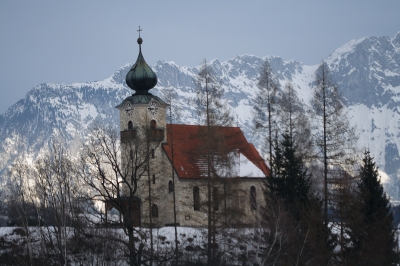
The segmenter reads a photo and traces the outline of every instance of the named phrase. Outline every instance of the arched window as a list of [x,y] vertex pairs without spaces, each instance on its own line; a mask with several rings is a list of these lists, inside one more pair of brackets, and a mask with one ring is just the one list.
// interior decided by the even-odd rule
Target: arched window
[[132,121],[129,121],[128,124],[128,130],[133,130],[133,125]]
[[150,123],[150,129],[156,129],[157,125],[157,124],[155,120],[151,120]]
[[195,211],[199,211],[200,209],[200,200],[199,187],[197,186],[196,185],[193,189],[193,195],[194,209]]
[[253,186],[251,186],[250,191],[250,202],[251,210],[257,210],[257,206],[256,193],[256,188]]
[[214,187],[213,190],[213,199],[214,211],[219,211],[219,192],[217,187]]
[[152,175],[152,181],[154,185],[156,181],[156,179],[155,174]]
[[130,153],[130,159],[132,160],[134,156],[133,151],[131,148]]
[[152,217],[154,218],[158,218],[158,207],[155,203],[154,205],[153,203],[151,213],[152,213]]
[[174,190],[174,186],[172,181],[170,180],[168,184],[169,190],[169,192],[173,192]]

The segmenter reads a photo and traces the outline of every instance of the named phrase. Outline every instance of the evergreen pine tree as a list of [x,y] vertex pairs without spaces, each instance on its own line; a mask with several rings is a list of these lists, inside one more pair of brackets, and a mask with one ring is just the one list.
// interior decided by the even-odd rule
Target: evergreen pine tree
[[[330,254],[333,247],[330,243],[326,246],[326,239],[331,239],[330,235],[330,230],[325,226],[322,211],[322,201],[313,193],[311,179],[303,162],[302,158],[296,151],[294,140],[287,134],[283,134],[282,141],[276,141],[274,148],[274,154],[272,165],[274,172],[273,176],[268,179],[268,183],[269,193],[267,193],[267,204],[274,204],[278,206],[283,206],[285,215],[279,218],[283,220],[276,223],[269,221],[269,224],[277,224],[281,226],[280,233],[286,241],[281,241],[275,250],[278,250],[274,256],[279,263],[283,265],[327,265],[330,260]],[[274,216],[267,213],[267,219]],[[274,212],[278,211],[270,208]]]
[[354,205],[354,215],[348,223],[348,228],[347,233],[349,237],[349,243],[346,252],[346,264],[351,265],[397,265],[399,258],[396,248],[397,248],[395,233],[395,229],[393,225],[393,215],[389,200],[381,184],[377,168],[368,150],[364,155],[362,166],[360,168],[360,178],[358,186],[359,194],[359,200]]
[[302,158],[296,155],[293,140],[289,134],[283,134],[283,139],[279,144],[275,145],[275,151],[273,165],[275,177],[270,179],[270,191],[274,193],[284,200],[291,211],[297,212],[296,219],[299,219],[300,212],[309,206],[311,195],[311,182],[310,175],[308,174],[303,162]]

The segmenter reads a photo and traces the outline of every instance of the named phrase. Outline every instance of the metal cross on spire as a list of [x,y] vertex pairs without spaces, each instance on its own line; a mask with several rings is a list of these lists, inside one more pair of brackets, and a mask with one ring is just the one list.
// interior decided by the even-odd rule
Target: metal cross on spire
[[137,30],[139,33],[139,39],[140,37],[140,33],[142,30],[141,28],[140,30],[140,25],[138,30]]

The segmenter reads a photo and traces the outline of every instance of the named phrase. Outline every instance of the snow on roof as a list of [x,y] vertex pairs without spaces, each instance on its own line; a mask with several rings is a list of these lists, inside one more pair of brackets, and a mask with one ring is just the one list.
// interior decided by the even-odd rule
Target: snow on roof
[[239,165],[238,163],[239,172],[238,176],[241,177],[255,177],[260,178],[265,177],[265,173],[259,168],[251,161],[244,155],[241,153],[239,153]]
[[[201,150],[204,146],[205,139],[201,132],[207,128],[205,126],[169,124],[167,127],[167,142],[162,145],[170,161],[173,162],[174,169],[180,178],[205,178],[207,169],[205,162],[204,156],[201,155]],[[232,154],[235,164],[230,174],[225,172],[224,166],[219,166],[220,172],[227,176],[257,178],[264,177],[269,174],[269,169],[265,162],[252,144],[248,143],[239,127],[214,127],[213,129],[217,134],[221,134],[222,138],[220,141],[224,141],[228,153]],[[172,148],[174,152],[172,154]]]

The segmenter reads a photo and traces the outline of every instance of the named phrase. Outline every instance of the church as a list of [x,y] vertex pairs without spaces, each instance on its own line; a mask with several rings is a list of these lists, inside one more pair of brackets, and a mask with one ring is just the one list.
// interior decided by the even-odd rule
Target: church
[[157,85],[157,76],[147,64],[144,59],[141,48],[143,40],[138,36],[139,54],[136,62],[126,76],[126,83],[134,92],[131,96],[127,97],[116,107],[120,113],[121,161],[125,170],[131,174],[131,180],[122,185],[122,195],[134,197],[134,204],[131,218],[136,226],[159,227],[174,225],[196,227],[206,227],[210,214],[216,226],[256,226],[260,212],[265,203],[263,192],[265,177],[270,173],[267,165],[253,145],[247,141],[240,127],[225,127],[215,126],[211,128],[203,125],[167,124],[168,104],[148,91]]

